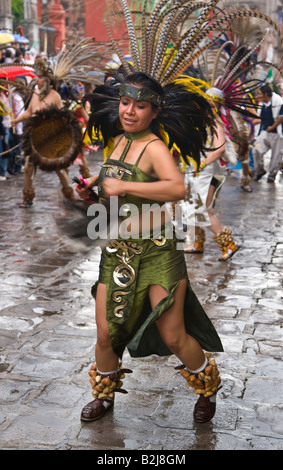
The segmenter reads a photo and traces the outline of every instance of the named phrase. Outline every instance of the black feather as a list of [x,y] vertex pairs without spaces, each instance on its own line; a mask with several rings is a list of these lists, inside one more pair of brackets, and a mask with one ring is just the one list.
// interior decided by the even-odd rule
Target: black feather
[[91,111],[87,125],[87,131],[92,141],[99,139],[99,131],[102,134],[104,147],[106,147],[110,138],[122,133],[121,132],[121,127],[119,119],[119,87],[117,86],[99,85],[101,86],[96,87],[93,93],[84,98],[89,101],[91,106]]
[[208,134],[215,134],[215,122],[212,110],[208,100],[195,93],[188,91],[184,85],[171,84],[164,87],[163,108],[157,118],[169,137],[169,149],[175,143],[179,148],[184,159],[188,162],[188,157],[193,158],[199,166],[201,157],[207,149],[207,142]]

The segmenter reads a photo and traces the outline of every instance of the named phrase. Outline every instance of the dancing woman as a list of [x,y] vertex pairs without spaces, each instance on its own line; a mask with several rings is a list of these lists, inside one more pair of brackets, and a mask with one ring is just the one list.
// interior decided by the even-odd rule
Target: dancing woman
[[[152,12],[147,11],[148,2],[144,1],[140,26],[141,41],[137,39],[134,22],[126,0],[120,0],[128,32],[132,66],[126,61],[121,46],[113,39],[109,17],[105,19],[110,40],[125,73],[118,73],[115,85],[97,87],[93,94],[93,111],[88,122],[88,133],[91,137],[94,131],[102,134],[105,148],[114,140],[114,149],[103,165],[100,174],[89,178],[85,189],[76,189],[83,199],[89,196],[88,189],[97,185],[101,203],[108,207],[110,197],[118,197],[120,205],[134,204],[141,215],[144,204],[154,203],[159,205],[182,198],[185,192],[184,184],[169,150],[175,145],[187,163],[193,159],[197,170],[206,147],[208,130],[214,135],[214,119],[208,100],[183,83],[178,82],[178,78],[216,38],[232,19],[249,16],[266,17],[256,12],[246,11],[227,13],[218,10],[214,16],[214,10],[219,0],[197,3],[185,0],[170,1],[162,0],[157,2]],[[183,251],[177,249],[177,239],[167,236],[166,228],[171,224],[163,220],[161,230],[161,237],[155,238],[149,226],[150,237],[137,236],[131,239],[121,236],[109,242],[102,251],[99,278],[92,291],[96,301],[97,343],[95,348],[96,360],[89,373],[94,399],[82,409],[81,420],[91,421],[101,418],[114,404],[115,391],[123,391],[121,378],[126,371],[119,367],[125,347],[133,357],[144,357],[153,354],[164,355],[175,354],[181,361],[181,373],[200,396],[195,406],[194,417],[197,422],[208,422],[215,414],[215,398],[221,381],[215,361],[203,351],[220,352],[223,348],[218,335],[191,288],[187,275]],[[184,19],[201,10],[192,28],[183,32]],[[115,9],[115,18],[121,18]]]
[[[118,367],[126,346],[133,357],[144,357],[152,354],[165,355],[175,354],[183,364],[182,374],[201,396],[195,405],[194,416],[196,421],[205,422],[211,419],[215,412],[215,397],[221,379],[213,359],[210,365],[204,351],[222,351],[222,344],[213,326],[190,287],[183,252],[177,249],[176,237],[167,238],[166,231],[170,222],[163,221],[160,238],[154,238],[153,227],[141,228],[134,239],[119,238],[110,241],[102,251],[99,279],[92,290],[96,300],[97,341],[95,350],[96,362],[90,372],[94,400],[87,404],[82,411],[81,417],[82,421],[92,421],[101,417],[114,403],[114,392],[121,390],[121,374],[125,372]],[[89,196],[88,188],[97,185],[101,202],[108,206],[108,198],[118,197],[121,205],[134,204],[141,216],[145,204],[156,204],[161,207],[167,201],[175,201],[184,197],[185,189],[183,177],[179,171],[170,152],[161,137],[161,121],[166,130],[166,117],[171,104],[175,114],[174,131],[168,129],[171,137],[187,154],[189,147],[197,162],[206,140],[206,126],[210,125],[213,131],[213,122],[210,107],[205,99],[189,92],[181,86],[165,91],[157,81],[143,72],[138,72],[128,76],[119,89],[118,113],[119,123],[112,127],[120,134],[115,137],[113,152],[103,165],[99,176],[89,177],[86,189],[76,188],[83,199]],[[105,122],[107,114],[113,119],[113,88],[99,87],[94,91],[95,111],[91,119],[98,125]],[[192,144],[188,143],[187,134],[177,134],[185,120],[191,122]],[[107,90],[112,104],[107,106]],[[147,238],[141,237],[146,232],[151,233]]]

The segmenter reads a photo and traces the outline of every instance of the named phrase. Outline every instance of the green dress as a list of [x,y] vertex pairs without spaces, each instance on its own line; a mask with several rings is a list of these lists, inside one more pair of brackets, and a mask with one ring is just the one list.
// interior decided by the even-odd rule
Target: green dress
[[[92,293],[95,299],[98,282],[106,285],[106,304],[109,332],[113,350],[120,359],[126,347],[132,357],[143,357],[154,354],[162,356],[173,354],[160,337],[155,321],[174,304],[174,293],[181,279],[187,279],[187,289],[184,308],[184,319],[186,331],[197,340],[204,350],[216,352],[224,350],[218,335],[210,320],[204,311],[192,289],[189,281],[183,251],[177,250],[176,245],[177,241],[176,237],[166,238],[167,226],[162,227],[161,238],[157,239],[153,237],[132,239],[125,239],[119,238],[110,241],[102,250],[99,272],[99,278],[92,288]],[[106,205],[110,202],[105,196],[101,182],[107,176],[113,176],[125,181],[150,182],[158,180],[144,172],[137,166],[144,151],[139,156],[135,164],[130,164],[124,161],[127,151],[126,147],[119,161],[109,158],[103,165],[99,176],[98,187],[100,201]],[[158,284],[165,288],[168,295],[160,301],[156,307],[152,310],[148,295],[148,289],[151,284]],[[126,194],[124,197],[119,197],[119,203],[124,204],[134,204],[141,212],[142,204],[162,204],[159,202]]]

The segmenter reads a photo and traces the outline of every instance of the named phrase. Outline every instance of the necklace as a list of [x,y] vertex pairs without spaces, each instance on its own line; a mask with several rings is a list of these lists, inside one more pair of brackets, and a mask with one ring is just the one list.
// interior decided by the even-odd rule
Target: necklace
[[120,158],[122,160],[124,160],[132,142],[132,141],[143,137],[149,134],[152,131],[148,128],[144,130],[139,132],[135,132],[133,133],[124,131],[125,139],[126,137],[127,141],[126,145],[123,150],[122,154]]
[[152,131],[148,128],[138,132],[132,132],[134,133],[124,131],[124,134],[127,139],[132,141],[143,137],[149,134]]

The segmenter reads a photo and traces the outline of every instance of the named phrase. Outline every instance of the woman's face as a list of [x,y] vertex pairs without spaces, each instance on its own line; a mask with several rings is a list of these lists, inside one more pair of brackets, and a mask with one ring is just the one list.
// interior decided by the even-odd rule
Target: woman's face
[[[158,110],[154,110],[151,103],[148,101],[137,101],[130,97],[126,96],[122,96],[120,100],[119,109],[119,118],[124,130],[128,132],[139,132],[149,128],[151,121],[158,115]],[[134,85],[138,88],[142,88],[142,86]]]

